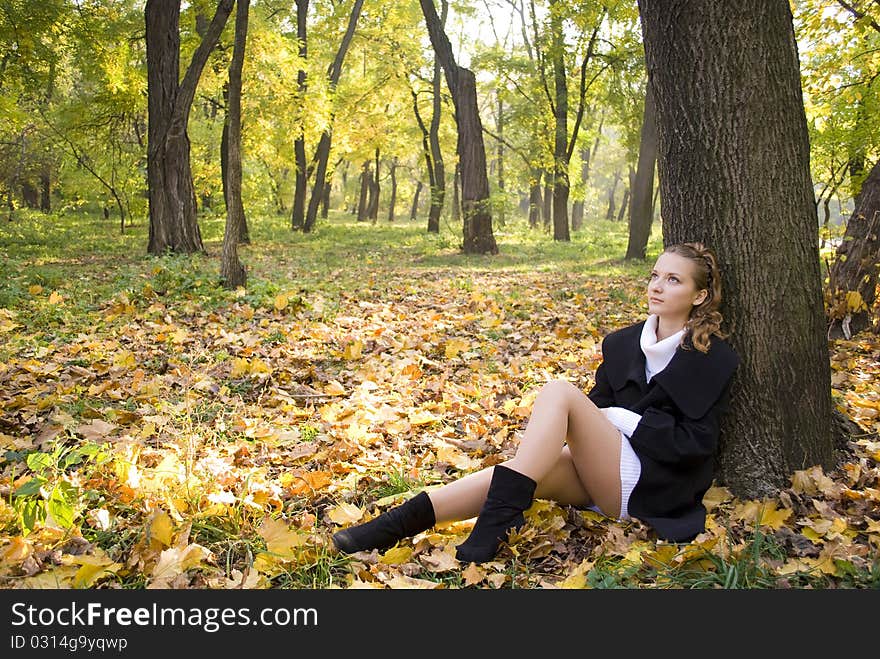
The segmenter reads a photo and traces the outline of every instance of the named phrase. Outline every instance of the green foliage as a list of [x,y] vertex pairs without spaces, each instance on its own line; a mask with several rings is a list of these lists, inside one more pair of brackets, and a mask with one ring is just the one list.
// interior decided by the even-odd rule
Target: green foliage
[[75,467],[82,476],[84,466],[97,467],[109,461],[110,457],[105,447],[89,442],[73,449],[58,442],[51,452],[36,451],[24,454],[10,451],[5,454],[5,462],[24,462],[31,475],[30,479],[16,488],[12,494],[12,507],[16,511],[21,532],[26,536],[49,519],[63,529],[71,529],[81,510],[83,493],[78,486],[65,477],[67,472]]

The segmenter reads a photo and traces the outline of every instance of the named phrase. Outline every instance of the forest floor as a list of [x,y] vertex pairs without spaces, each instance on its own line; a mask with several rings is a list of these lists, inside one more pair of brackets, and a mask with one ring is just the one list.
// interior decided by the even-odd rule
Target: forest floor
[[433,528],[384,552],[336,553],[329,537],[339,528],[365,520],[410,495],[511,457],[537,391],[548,379],[565,378],[587,392],[599,361],[601,337],[644,316],[643,286],[660,244],[656,225],[645,263],[624,262],[625,226],[611,222],[590,223],[561,246],[544,233],[513,224],[495,229],[501,253],[494,257],[463,256],[448,224],[435,236],[412,222],[368,224],[335,217],[307,236],[287,231],[284,218],[258,218],[251,227],[252,243],[239,251],[250,273],[247,288],[229,292],[217,285],[222,217],[203,221],[206,255],[147,257],[145,227],[119,228],[89,215],[22,215],[0,229],[0,588],[657,588],[863,588],[880,586],[880,341],[872,333],[829,342],[834,405],[858,426],[839,467],[826,471],[817,466],[794,472],[777,496],[744,501],[717,484],[706,494],[707,529],[691,543],[664,544],[646,527],[538,499],[527,513],[527,523],[489,564],[467,566],[455,560],[455,546],[468,535],[473,520]]

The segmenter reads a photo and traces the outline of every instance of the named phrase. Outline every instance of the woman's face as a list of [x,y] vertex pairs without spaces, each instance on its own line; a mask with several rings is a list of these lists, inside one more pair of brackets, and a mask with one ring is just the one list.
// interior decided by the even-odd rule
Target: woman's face
[[674,253],[663,253],[658,258],[651,273],[647,290],[648,304],[648,312],[674,320],[680,320],[683,326],[689,317],[693,307],[701,303],[707,295],[706,289],[697,289],[693,274],[695,266],[691,260]]

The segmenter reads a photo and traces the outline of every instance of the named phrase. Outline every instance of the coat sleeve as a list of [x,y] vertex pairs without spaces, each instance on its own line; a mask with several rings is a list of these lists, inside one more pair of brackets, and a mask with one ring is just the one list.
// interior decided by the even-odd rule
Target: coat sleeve
[[689,418],[678,410],[665,410],[650,406],[643,412],[641,420],[630,438],[631,445],[638,454],[642,454],[657,462],[672,465],[687,465],[700,462],[713,455],[717,447],[721,416],[726,408],[729,398],[729,388],[727,386],[717,402],[699,419]]
[[595,383],[591,390],[587,394],[596,406],[602,408],[607,407],[611,407],[615,405],[614,393],[607,376],[604,360],[598,367],[595,374]]

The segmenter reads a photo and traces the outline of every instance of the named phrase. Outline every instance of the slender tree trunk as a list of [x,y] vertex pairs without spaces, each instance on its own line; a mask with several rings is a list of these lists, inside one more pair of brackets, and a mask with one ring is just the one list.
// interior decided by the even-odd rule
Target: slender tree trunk
[[422,182],[419,179],[416,183],[416,189],[414,194],[410,212],[410,220],[414,222],[417,218],[417,214],[419,203],[421,190],[424,187]]
[[875,302],[878,279],[878,264],[880,260],[880,160],[865,179],[857,196],[858,203],[848,221],[843,239],[838,248],[829,273],[829,320],[833,335],[849,337],[872,326],[874,318],[873,310]]
[[529,226],[534,229],[542,222],[542,216],[543,202],[540,185],[542,173],[541,168],[532,168],[530,173],[529,182]]
[[630,204],[628,245],[625,258],[644,260],[653,220],[653,187],[657,154],[657,139],[656,110],[650,83],[646,89],[637,168],[635,177],[631,187],[632,192]]
[[838,435],[833,429],[830,370],[819,266],[816,211],[810,171],[810,152],[791,9],[787,0],[744,0],[735,4],[707,0],[638,0],[648,72],[657,111],[659,180],[662,191],[664,244],[698,240],[716,250],[724,277],[724,318],[741,361],[732,385],[730,410],[723,419],[717,478],[738,496],[754,498],[772,494],[788,483],[793,472],[816,464],[828,469],[835,467]]
[[374,161],[375,165],[375,172],[371,181],[368,210],[368,217],[375,223],[378,218],[378,213],[380,198],[380,151],[378,146],[375,151]]
[[329,212],[330,198],[332,190],[332,184],[330,180],[325,181],[324,193],[322,197],[321,210],[321,216],[323,219],[327,219]]
[[617,214],[616,221],[621,222],[625,215],[628,208],[630,196],[630,187],[625,187],[624,192],[620,207]]
[[[439,233],[440,225],[440,219],[445,204],[446,186],[446,176],[444,160],[439,139],[439,131],[442,114],[442,69],[439,58],[435,54],[432,84],[432,114],[429,133],[429,141],[433,173],[431,187],[431,202],[428,219],[428,232]],[[448,11],[448,2],[442,2],[440,19],[441,29],[445,27]]]
[[554,240],[570,241],[570,236],[567,211],[570,188],[568,173],[568,114],[569,110],[567,76],[565,61],[565,47],[562,23],[562,14],[557,8],[558,0],[550,0],[550,13],[552,48],[552,56],[555,99],[553,106],[554,120],[554,164],[552,210]]
[[457,223],[461,222],[462,218],[461,213],[461,197],[460,193],[461,185],[461,175],[459,163],[456,163],[453,176],[453,204],[452,213],[453,221]]
[[619,169],[615,171],[613,181],[609,193],[608,207],[605,220],[612,220],[614,216],[616,205],[616,189],[621,177],[621,172]]
[[440,21],[432,0],[420,0],[432,46],[444,70],[448,87],[452,96],[458,133],[457,149],[461,173],[463,226],[463,239],[462,250],[466,253],[495,254],[499,251],[492,231],[492,219],[489,201],[489,187],[482,127],[478,107],[475,74],[468,69],[459,66],[455,61],[451,45]]
[[[323,195],[331,144],[333,117],[332,113],[329,122],[321,136],[316,153],[315,179],[308,205],[304,227],[304,232],[311,232],[317,218],[318,206]],[[333,63],[331,65],[328,73],[329,87],[331,94],[335,91],[340,77],[343,63],[356,28],[357,22],[365,0],[355,0],[349,18],[348,26]]]
[[397,193],[397,187],[396,170],[398,166],[398,161],[396,157],[392,161],[390,168],[391,187],[391,191],[389,203],[388,221],[393,223],[395,216],[395,209]]
[[47,213],[51,212],[51,175],[48,165],[46,165],[40,176],[40,208],[42,212]]
[[543,170],[544,181],[543,200],[543,222],[545,230],[550,228],[553,216],[553,206],[554,186],[553,173],[549,170]]
[[[307,194],[308,174],[304,129],[305,118],[301,111],[295,128],[296,136],[294,143],[294,154],[296,169],[294,195],[292,207],[291,224],[292,230],[299,230],[303,228],[305,223],[305,203]],[[302,109],[307,89],[307,73],[305,69],[305,64],[308,55],[307,40],[307,16],[309,4],[309,0],[296,0],[297,14],[297,37],[299,45],[299,56],[303,67],[297,71],[297,89],[300,101],[300,106]]]
[[190,144],[187,132],[188,119],[199,78],[210,53],[215,45],[231,11],[234,0],[219,0],[216,12],[206,33],[196,50],[182,81],[178,84],[179,68],[179,24],[180,0],[147,0],[145,10],[148,92],[148,154],[147,163],[150,224],[148,250],[150,254],[159,255],[168,251],[184,253],[204,251],[196,214],[196,202],[190,166]]
[[359,222],[367,220],[368,199],[369,193],[372,186],[370,167],[370,161],[365,161],[363,165],[360,180],[360,188],[359,199],[357,209],[357,221]]
[[498,211],[498,220],[501,227],[505,226],[505,210],[506,202],[505,198],[504,145],[503,139],[504,131],[504,105],[499,89],[496,89],[497,103],[497,132],[499,138],[497,142],[497,161],[498,165],[497,174],[498,187],[500,203],[497,205]]
[[[581,183],[583,190],[583,196],[586,197],[587,191],[587,185],[589,177],[590,159],[590,150],[582,147],[580,151],[581,165]],[[579,199],[574,202],[572,210],[572,230],[577,231],[582,227],[584,214],[585,199]]]
[[226,211],[227,217],[221,259],[221,276],[224,288],[233,289],[246,284],[247,275],[245,267],[239,260],[238,247],[242,234],[246,234],[246,219],[242,201],[241,124],[241,104],[242,72],[247,36],[249,6],[250,0],[236,0],[236,11],[233,52],[229,70],[228,99],[225,125],[227,137]]

